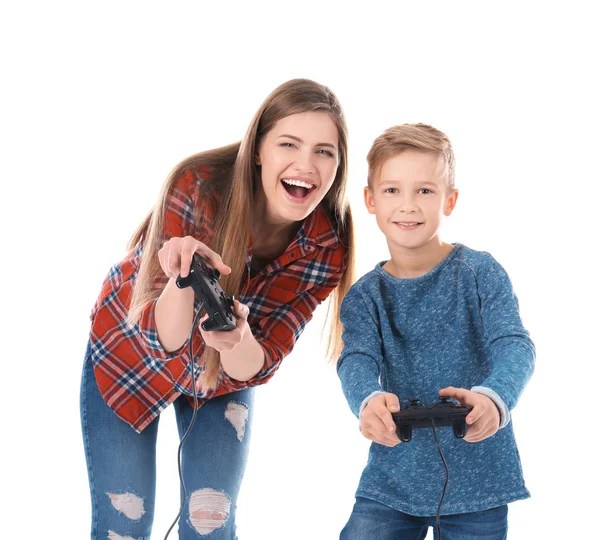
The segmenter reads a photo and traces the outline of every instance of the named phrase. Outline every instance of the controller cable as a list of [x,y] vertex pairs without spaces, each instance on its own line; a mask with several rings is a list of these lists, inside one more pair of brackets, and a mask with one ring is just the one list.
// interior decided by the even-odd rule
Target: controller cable
[[431,420],[434,438],[437,448],[442,460],[445,470],[446,476],[444,486],[439,504],[437,509],[436,518],[437,530],[438,536],[438,540],[442,540],[441,528],[440,521],[440,511],[447,487],[449,478],[449,470],[438,440],[435,427],[435,422],[433,418]]
[[193,414],[189,425],[185,433],[181,439],[178,449],[178,470],[182,497],[179,512],[165,535],[164,540],[167,540],[168,536],[175,525],[179,520],[183,510],[187,496],[187,492],[185,486],[182,474],[182,448],[185,441],[191,431],[196,419],[198,407],[198,400],[195,379],[195,364],[192,345],[192,338],[202,312],[204,304],[201,302],[198,310],[194,318],[189,339],[189,351],[190,361],[191,383],[193,395]]

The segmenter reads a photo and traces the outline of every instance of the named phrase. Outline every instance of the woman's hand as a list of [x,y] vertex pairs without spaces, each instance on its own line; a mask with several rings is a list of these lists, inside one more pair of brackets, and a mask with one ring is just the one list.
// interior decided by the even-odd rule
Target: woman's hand
[[362,411],[360,417],[360,430],[364,437],[384,446],[393,447],[400,443],[400,441],[396,433],[396,425],[390,413],[400,411],[399,401],[397,396],[391,393],[382,393],[376,395],[370,399]]
[[499,430],[500,414],[498,408],[490,398],[484,395],[461,388],[448,387],[440,390],[439,395],[443,397],[450,397],[456,399],[460,405],[469,406],[473,408],[466,418],[466,422],[468,426],[467,433],[463,440],[473,443],[479,442],[494,435]]
[[236,328],[230,331],[206,331],[202,328],[201,323],[208,318],[208,313],[200,319],[200,324],[199,329],[206,345],[212,347],[220,352],[227,352],[232,351],[238,346],[245,336],[247,332],[251,332],[247,319],[249,313],[249,309],[246,305],[242,304],[237,300],[234,300],[233,314],[236,318]]
[[174,237],[165,242],[158,252],[158,256],[161,267],[166,276],[170,278],[184,277],[188,277],[192,259],[194,253],[197,253],[203,258],[215,269],[219,271],[221,274],[226,275],[231,272],[231,268],[224,264],[219,254],[213,251],[203,243],[190,236],[184,237]]

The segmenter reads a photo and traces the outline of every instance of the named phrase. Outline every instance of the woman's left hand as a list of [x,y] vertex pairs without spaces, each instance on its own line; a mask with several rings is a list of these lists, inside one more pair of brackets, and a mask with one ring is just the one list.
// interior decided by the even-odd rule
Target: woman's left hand
[[[230,331],[206,331],[199,325],[200,332],[207,346],[212,347],[220,352],[233,351],[244,337],[246,333],[251,331],[248,324],[247,319],[249,313],[249,309],[246,305],[241,303],[237,300],[234,300],[233,313],[236,318],[236,328]],[[200,319],[200,323],[204,322],[208,317],[208,313]]]
[[461,388],[448,387],[440,390],[439,395],[445,397],[450,397],[456,399],[460,405],[469,406],[473,408],[466,418],[466,422],[468,426],[467,433],[463,440],[472,443],[479,442],[494,435],[499,430],[500,414],[498,408],[490,398],[484,395]]

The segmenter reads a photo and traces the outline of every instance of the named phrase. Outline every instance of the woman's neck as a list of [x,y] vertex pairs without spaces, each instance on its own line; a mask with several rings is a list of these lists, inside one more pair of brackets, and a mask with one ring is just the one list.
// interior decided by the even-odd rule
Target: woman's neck
[[259,199],[255,204],[254,217],[252,227],[252,249],[253,255],[265,259],[273,260],[283,253],[293,240],[301,226],[303,222],[279,222],[271,219],[267,212],[265,203]]
[[252,236],[252,252],[255,256],[268,259],[275,259],[285,251],[296,235],[302,223],[295,223],[284,226],[275,224],[261,223],[253,225]]

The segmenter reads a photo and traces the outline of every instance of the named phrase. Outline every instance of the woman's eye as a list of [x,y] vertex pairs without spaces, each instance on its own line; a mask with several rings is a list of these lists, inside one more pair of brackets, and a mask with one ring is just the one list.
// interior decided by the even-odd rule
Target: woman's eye
[[282,147],[292,148],[295,147],[293,143],[288,142],[284,142],[279,145]]
[[316,152],[319,153],[323,155],[326,155],[330,157],[334,157],[334,156],[333,152],[324,149],[320,149]]

